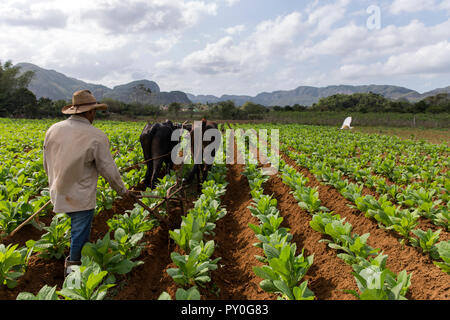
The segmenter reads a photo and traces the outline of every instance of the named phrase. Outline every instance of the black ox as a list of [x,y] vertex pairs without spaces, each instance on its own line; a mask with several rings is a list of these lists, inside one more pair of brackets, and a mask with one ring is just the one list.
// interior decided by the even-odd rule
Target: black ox
[[147,160],[147,170],[144,182],[146,187],[153,189],[155,180],[162,167],[165,162],[167,173],[169,173],[173,166],[171,155],[172,149],[177,145],[177,141],[171,141],[172,134],[178,127],[173,124],[170,120],[163,123],[149,124],[146,125],[140,137],[140,142],[143,150],[145,162]]
[[[144,182],[147,188],[154,188],[156,178],[164,163],[166,164],[166,174],[172,170],[173,166],[171,155],[172,151],[180,141],[171,141],[173,132],[177,129],[184,129],[190,131],[191,141],[191,147],[192,155],[194,155],[195,129],[191,124],[178,124],[174,125],[169,119],[166,122],[146,125],[140,137],[140,142],[143,150],[145,161],[147,161],[147,170]],[[212,165],[201,163],[203,164],[195,164],[187,179],[187,183],[191,184],[195,176],[197,176],[197,188],[199,192],[202,184],[206,179],[209,171]],[[210,129],[218,129],[217,123],[205,120],[203,120],[200,127],[196,130],[201,130],[203,139],[203,134]],[[202,141],[202,150],[208,145],[215,142],[214,137],[211,142],[207,143]],[[215,157],[214,150],[212,156]]]

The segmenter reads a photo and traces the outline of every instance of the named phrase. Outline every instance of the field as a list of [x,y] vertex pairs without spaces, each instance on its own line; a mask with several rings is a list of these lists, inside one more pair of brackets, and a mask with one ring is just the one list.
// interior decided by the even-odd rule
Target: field
[[[245,300],[307,299],[326,300],[383,299],[450,300],[450,274],[449,195],[450,191],[448,131],[422,131],[414,136],[397,130],[375,129],[367,133],[343,131],[331,127],[232,123],[224,128],[243,129],[279,130],[280,157],[273,153],[265,157],[257,151],[277,144],[273,139],[246,144],[238,139],[226,139],[224,145],[234,146],[234,157],[248,153],[253,162],[215,165],[199,195],[193,187],[180,193],[183,201],[169,201],[158,208],[159,214],[169,217],[169,224],[161,223],[147,211],[127,199],[120,199],[103,179],[99,179],[96,210],[90,244],[83,249],[85,258],[79,272],[65,280],[63,276],[64,259],[69,249],[70,223],[67,216],[54,214],[50,208],[11,237],[11,232],[48,201],[47,178],[42,166],[42,146],[45,133],[54,121],[9,120],[0,118],[0,234],[0,300],[14,300],[18,298],[148,300],[164,299]],[[138,138],[145,123],[99,121],[93,124],[109,136],[112,153],[128,188],[153,196],[165,196],[189,168],[176,165],[174,172],[163,177],[156,190],[144,190],[145,166],[133,166],[144,159]],[[265,175],[263,161],[279,162],[279,172],[274,175]],[[144,203],[152,209],[159,205],[159,199],[143,198]],[[69,280],[76,281],[82,286],[71,287]]]

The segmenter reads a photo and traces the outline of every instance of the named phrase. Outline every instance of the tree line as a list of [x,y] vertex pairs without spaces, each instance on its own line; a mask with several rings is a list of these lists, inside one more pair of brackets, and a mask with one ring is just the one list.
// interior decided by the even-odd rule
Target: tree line
[[416,114],[423,113],[431,113],[435,114],[440,113],[450,113],[450,95],[446,93],[443,93],[428,97],[415,103],[404,100],[390,100],[381,95],[370,92],[371,93],[356,93],[351,95],[339,94],[320,99],[320,101],[312,106],[311,110],[316,111],[343,111],[367,113],[372,112],[380,112],[387,113],[391,112],[400,113],[412,113]]
[[[126,103],[107,98],[100,101],[110,106],[107,112],[99,113],[99,118],[109,118],[116,115],[134,118],[139,116],[155,118],[175,116],[193,119],[195,115],[220,120],[264,120],[275,114],[281,116],[285,112],[287,116],[293,112],[299,113],[304,112],[326,112],[331,111],[335,112],[382,113],[404,113],[425,114],[450,113],[450,96],[444,93],[429,97],[415,103],[404,100],[389,100],[381,95],[370,92],[371,93],[356,93],[351,95],[339,94],[321,99],[311,107],[297,104],[293,105],[268,107],[252,102],[246,102],[243,106],[238,106],[232,101],[226,101],[205,105],[201,104],[183,105],[175,102],[165,107],[135,103]],[[31,118],[48,118],[63,117],[61,110],[65,105],[69,105],[71,101],[60,100],[54,101],[47,98],[38,98],[27,88],[34,74],[30,71],[20,74],[20,68],[14,65],[9,61],[0,66],[0,117]]]

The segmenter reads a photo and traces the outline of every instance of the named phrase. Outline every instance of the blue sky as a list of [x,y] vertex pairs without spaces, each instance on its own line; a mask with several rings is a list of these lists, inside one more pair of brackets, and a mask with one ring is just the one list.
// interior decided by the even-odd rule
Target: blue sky
[[[3,0],[0,4],[0,61],[29,62],[88,82],[104,84],[110,87],[143,78],[156,81],[164,91],[179,90],[195,94],[233,94],[252,95],[279,90],[290,90],[303,85],[311,86],[385,84],[404,86],[422,92],[450,85],[450,0],[427,0],[359,1],[349,0],[321,1],[265,0],[103,0],[99,1],[85,0]],[[377,11],[368,12],[369,6]]]

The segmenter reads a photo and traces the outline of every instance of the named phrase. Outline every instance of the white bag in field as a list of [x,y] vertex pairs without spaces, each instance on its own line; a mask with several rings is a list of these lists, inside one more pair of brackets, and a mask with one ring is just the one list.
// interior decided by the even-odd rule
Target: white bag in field
[[348,129],[353,129],[353,127],[351,127],[352,119],[352,117],[347,117],[349,118],[346,118],[341,129],[341,130]]

